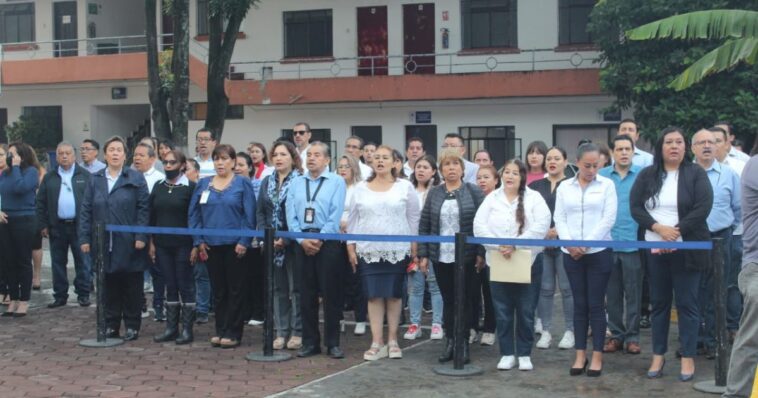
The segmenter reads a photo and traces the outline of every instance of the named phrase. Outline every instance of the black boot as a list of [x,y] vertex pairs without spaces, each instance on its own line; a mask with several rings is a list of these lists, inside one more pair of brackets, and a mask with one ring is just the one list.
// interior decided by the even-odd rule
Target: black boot
[[193,340],[193,326],[195,321],[196,311],[195,304],[193,303],[191,304],[184,304],[182,307],[181,319],[182,321],[182,329],[180,334],[175,341],[177,345],[190,344]]
[[447,362],[453,359],[454,346],[453,339],[454,338],[448,337],[446,340],[445,347],[442,354],[439,356],[438,361],[441,363]]
[[167,302],[165,307],[166,313],[166,327],[164,332],[160,335],[154,336],[153,340],[158,343],[165,342],[172,340],[176,338],[179,332],[178,327],[180,307],[178,302]]
[[469,342],[467,341],[465,341],[463,347],[463,358],[464,364],[468,364],[470,363],[470,359]]

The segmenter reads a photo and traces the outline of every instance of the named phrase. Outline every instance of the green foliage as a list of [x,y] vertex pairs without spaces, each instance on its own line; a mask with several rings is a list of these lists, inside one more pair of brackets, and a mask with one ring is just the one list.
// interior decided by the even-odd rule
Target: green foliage
[[758,130],[758,69],[755,65],[741,64],[725,72],[703,78],[701,83],[682,91],[676,91],[667,86],[685,69],[719,46],[721,42],[695,38],[689,41],[677,40],[654,40],[634,41],[626,39],[624,32],[638,26],[674,15],[706,9],[755,9],[757,5],[753,0],[606,0],[599,3],[593,10],[588,28],[601,50],[601,85],[604,90],[616,97],[612,109],[631,109],[645,137],[653,141],[659,131],[670,125],[680,126],[690,133],[700,128],[710,126],[718,120],[727,120],[735,126],[735,132],[744,138],[755,135]]
[[174,74],[172,70],[172,66],[173,50],[167,49],[159,53],[159,73],[161,84],[161,89],[165,94],[168,98],[170,96],[174,86],[174,80],[175,82]]
[[758,12],[745,10],[708,10],[687,13],[662,19],[627,31],[625,36],[632,40],[671,39],[730,39],[701,58],[691,65],[668,85],[678,91],[683,90],[701,81],[708,75],[725,71],[743,62],[754,65],[758,54]]
[[16,142],[24,142],[36,149],[40,149],[54,147],[57,143],[51,143],[49,138],[56,135],[47,129],[40,123],[27,116],[21,115],[19,120],[5,127],[7,138],[9,143]]

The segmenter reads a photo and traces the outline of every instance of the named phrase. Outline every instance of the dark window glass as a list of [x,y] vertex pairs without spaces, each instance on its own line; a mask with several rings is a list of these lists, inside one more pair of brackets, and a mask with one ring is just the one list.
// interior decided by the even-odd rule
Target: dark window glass
[[515,138],[515,126],[486,126],[484,127],[463,127],[459,128],[459,132],[464,138],[467,149],[467,153],[471,161],[473,161],[475,154],[478,150],[485,149],[489,151],[493,161],[498,168],[505,164],[507,160],[521,157],[521,139]]
[[314,10],[310,11],[306,11],[284,12],[284,34],[285,48],[284,53],[285,57],[300,57],[331,56],[333,47],[332,28],[332,10]]
[[209,8],[208,0],[197,0],[197,19],[196,23],[197,31],[197,35],[205,35],[209,34],[208,22],[209,18]]
[[24,3],[20,4],[8,4],[0,5],[0,44],[8,43],[31,42],[35,40],[35,31],[34,27],[35,15],[35,10],[34,3]]
[[463,35],[463,47],[467,49],[488,48],[517,48],[517,0],[461,0]]
[[559,0],[559,45],[584,44],[592,44],[592,38],[587,31],[587,25],[589,21],[589,16],[595,4],[595,0]]
[[31,106],[22,108],[22,114],[38,130],[27,139],[24,140],[36,149],[51,149],[56,147],[58,143],[62,141],[63,136],[62,119],[62,106]]

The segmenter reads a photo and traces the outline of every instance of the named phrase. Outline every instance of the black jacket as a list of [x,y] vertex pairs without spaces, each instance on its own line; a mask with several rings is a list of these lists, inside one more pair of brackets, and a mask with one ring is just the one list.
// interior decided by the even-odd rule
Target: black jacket
[[[678,225],[683,241],[710,241],[710,234],[706,221],[712,207],[713,197],[713,190],[705,170],[696,164],[684,161],[679,169],[677,198]],[[651,230],[656,221],[649,213],[645,207],[645,203],[649,198],[643,197],[644,187],[653,183],[656,170],[652,167],[646,167],[639,174],[632,188],[630,195],[630,205],[632,216],[642,229]],[[685,268],[696,270],[703,270],[708,268],[710,264],[710,256],[708,250],[685,250]]]
[[[473,221],[478,208],[484,199],[484,194],[476,185],[464,182],[459,190],[454,193],[459,207],[460,232],[468,236],[473,236]],[[418,232],[419,235],[440,235],[440,211],[447,194],[445,185],[441,184],[430,189],[427,196],[421,215]],[[418,243],[418,258],[428,258],[434,262],[438,262],[439,256],[439,243]],[[485,252],[483,246],[466,244],[466,262],[474,262],[476,255],[484,256]]]
[[[38,226],[40,230],[53,227],[59,223],[58,212],[58,202],[62,181],[57,169],[46,172],[39,187],[36,198],[36,209],[38,221]],[[91,175],[88,171],[78,165],[74,165],[74,173],[72,177],[72,188],[74,195],[77,216],[79,215],[84,192]]]

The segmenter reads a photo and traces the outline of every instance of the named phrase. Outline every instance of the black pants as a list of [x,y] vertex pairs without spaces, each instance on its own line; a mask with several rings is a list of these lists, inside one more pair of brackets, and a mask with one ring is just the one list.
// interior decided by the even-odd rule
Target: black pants
[[300,245],[296,245],[296,267],[300,268],[296,273],[300,278],[301,299],[300,303],[303,328],[303,346],[310,346],[319,347],[321,342],[319,330],[319,294],[322,298],[324,317],[324,342],[327,347],[335,347],[340,345],[340,321],[342,313],[342,273],[344,269],[339,243],[335,241],[325,241],[317,254],[313,256],[307,256]]
[[238,340],[242,338],[244,321],[245,297],[244,289],[248,276],[248,271],[243,258],[239,258],[234,250],[236,245],[220,245],[210,247],[207,264],[214,300],[216,335],[221,338],[226,338]]
[[[455,314],[455,263],[443,263],[434,263],[434,268],[437,281],[443,301],[443,326],[447,337],[452,338],[455,334],[454,324]],[[473,323],[474,315],[475,301],[481,299],[480,291],[475,266],[473,261],[468,261],[465,265],[464,319],[463,320],[464,329]],[[464,339],[469,335],[464,334]]]
[[180,246],[166,246],[156,245],[156,262],[161,268],[166,288],[166,302],[179,302],[180,296],[182,303],[186,304],[195,303],[195,284],[193,274],[193,270],[189,260],[192,248],[190,245]]
[[265,316],[264,300],[265,290],[265,279],[263,259],[262,253],[260,248],[253,248],[248,250],[244,258],[245,266],[248,267],[248,277],[245,286],[245,314],[244,319],[248,320],[252,319],[257,320],[263,320]]
[[344,265],[343,277],[344,275],[344,303],[354,312],[355,322],[367,322],[367,299],[363,293],[362,280],[359,272],[354,272],[349,262],[345,244],[340,244],[341,256]]
[[143,285],[143,271],[136,272],[127,272],[105,273],[105,314],[107,327],[115,330],[119,330],[122,318],[124,323],[125,328],[139,331],[141,324],[141,312]]
[[[489,267],[484,267],[481,272],[475,275],[477,279],[477,289],[480,285],[482,300],[478,296],[474,303],[474,308],[475,315],[472,323],[471,328],[486,333],[494,333],[496,328],[493,304],[490,288],[490,276]],[[484,322],[481,328],[479,324],[479,321],[482,316],[484,317]]]
[[18,301],[29,301],[31,294],[32,274],[32,253],[35,234],[38,234],[37,227],[37,220],[36,216],[17,216],[13,217],[8,217],[8,222],[5,229],[6,234],[2,237],[4,244],[3,248],[5,253],[4,264],[4,274],[11,300]]

